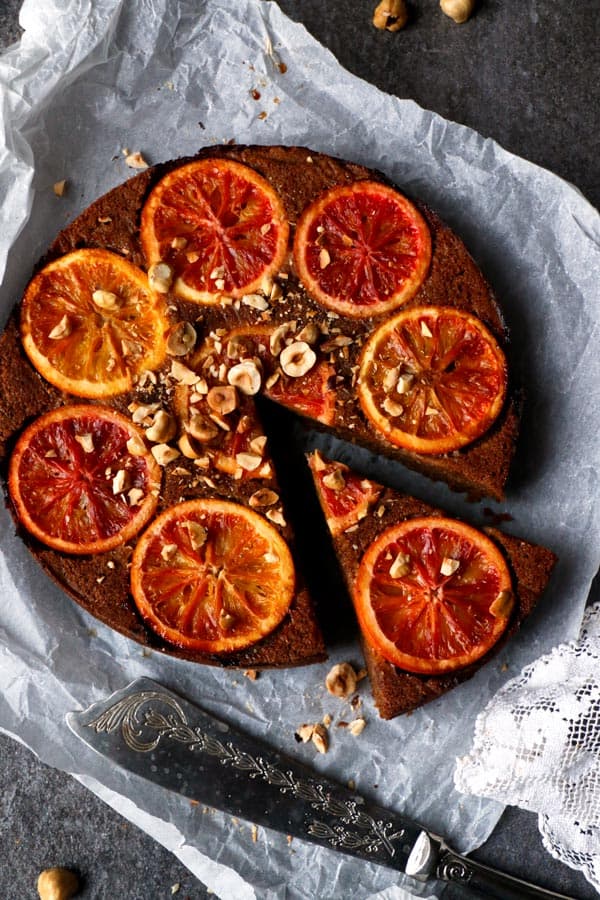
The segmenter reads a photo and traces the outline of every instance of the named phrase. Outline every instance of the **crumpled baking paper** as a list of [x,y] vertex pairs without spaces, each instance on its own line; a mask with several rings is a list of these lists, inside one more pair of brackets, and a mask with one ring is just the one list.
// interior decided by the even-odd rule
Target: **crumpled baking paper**
[[[386,95],[344,71],[324,48],[271,3],[258,0],[139,0],[26,0],[21,13],[24,38],[0,58],[2,117],[0,137],[0,263],[3,319],[18,299],[35,262],[59,229],[98,195],[129,177],[121,151],[127,146],[154,163],[224,141],[301,144],[375,167],[440,212],[462,237],[494,287],[512,330],[514,360],[528,392],[522,437],[504,510],[515,518],[505,528],[556,549],[561,559],[548,591],[523,631],[468,683],[415,714],[389,722],[379,721],[363,681],[361,692],[367,727],[359,739],[333,727],[330,753],[322,756],[292,740],[295,727],[325,715],[349,718],[352,713],[324,690],[324,677],[333,661],[361,661],[357,643],[337,643],[328,663],[289,671],[264,672],[253,684],[242,676],[148,653],[86,615],[43,575],[18,538],[6,510],[0,514],[0,727],[30,747],[43,761],[69,772],[170,849],[221,898],[253,898],[393,895],[400,878],[388,870],[261,829],[254,844],[249,826],[129,776],[82,747],[65,726],[65,712],[85,706],[144,674],[343,782],[352,779],[363,794],[417,818],[467,852],[486,840],[502,810],[501,804],[455,792],[452,776],[455,758],[467,752],[477,711],[505,680],[561,640],[575,637],[600,554],[599,449],[597,438],[600,381],[598,343],[600,228],[597,213],[574,188],[551,174],[505,152],[492,141],[405,101]],[[366,452],[335,446],[343,459],[378,477],[478,522],[484,508]],[[52,183],[67,178],[67,195],[55,198]],[[335,442],[320,438],[315,442],[330,450]]]

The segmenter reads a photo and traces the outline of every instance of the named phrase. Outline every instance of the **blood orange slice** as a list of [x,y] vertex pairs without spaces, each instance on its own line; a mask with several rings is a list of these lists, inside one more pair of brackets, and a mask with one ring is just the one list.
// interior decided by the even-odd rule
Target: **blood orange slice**
[[245,165],[226,159],[204,159],[177,168],[164,177],[152,191],[142,211],[141,224],[141,243],[149,266],[161,261],[167,263],[175,272],[174,290],[181,298],[202,303],[216,303],[223,296],[237,298],[260,289],[282,266],[287,251],[289,228],[284,207],[277,193],[263,177]]
[[479,531],[458,521],[437,517],[425,517],[412,519],[386,529],[368,548],[361,561],[354,589],[354,599],[360,626],[368,642],[392,664],[410,672],[437,675],[463,668],[484,656],[499,639],[507,627],[514,603],[509,570],[502,554],[493,542]]
[[472,442],[487,431],[503,408],[507,387],[507,367],[504,355],[494,338],[480,320],[470,314],[447,307],[416,307],[398,314],[376,330],[363,349],[358,382],[358,395],[362,409],[374,427],[393,444],[423,454],[442,454],[458,449]]
[[167,642],[186,649],[209,653],[228,653],[247,647],[269,634],[282,621],[291,604],[295,587],[294,565],[287,545],[276,529],[258,514],[236,503],[213,499],[199,499],[173,506],[155,520],[141,537],[134,553],[131,574],[131,589],[137,607],[147,624]]
[[335,536],[354,526],[367,515],[370,508],[380,495],[381,487],[351,471],[348,467],[336,461],[325,460],[317,450],[309,456],[309,463],[325,517],[332,535]]
[[163,298],[149,289],[147,277],[142,271],[118,255],[99,249],[83,249],[68,254],[48,264],[31,281],[23,298],[21,314],[21,332],[23,345],[32,363],[45,379],[59,389],[78,397],[105,398],[130,390],[137,373],[157,368],[165,358],[166,306]]
[[362,181],[329,189],[304,210],[298,223],[294,241],[294,260],[297,273],[309,294],[322,305],[344,315],[359,318],[376,316],[395,309],[413,297],[425,278],[431,261],[431,237],[424,219],[411,202],[395,190],[377,182]]
[[111,409],[89,405],[63,406],[38,418],[21,434],[10,461],[9,492],[19,519],[25,528],[43,543],[55,549],[74,554],[95,554],[110,550],[126,542],[145,525],[155,510],[161,481],[160,468],[147,448],[141,431],[130,421]]

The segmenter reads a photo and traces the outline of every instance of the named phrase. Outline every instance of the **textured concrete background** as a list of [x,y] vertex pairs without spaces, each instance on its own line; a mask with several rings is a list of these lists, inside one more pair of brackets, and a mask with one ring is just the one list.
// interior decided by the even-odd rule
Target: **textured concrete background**
[[[408,97],[450,119],[469,125],[513,152],[549,168],[574,183],[597,206],[600,202],[600,181],[598,176],[600,43],[598,0],[558,3],[547,0],[527,0],[521,3],[481,0],[476,16],[466,26],[456,26],[440,13],[437,0],[411,3],[412,21],[405,31],[395,35],[375,31],[369,22],[376,0],[280,0],[281,8],[327,45],[346,68],[396,96]],[[27,900],[34,897],[37,874],[48,865],[67,865],[79,871],[84,879],[80,897],[101,900],[153,900],[172,896],[171,886],[181,884],[177,899],[202,900],[208,893],[173,856],[112,811],[71,778],[41,765],[26,749],[0,735],[0,899]],[[543,850],[534,815],[513,809],[506,812],[492,837],[474,856],[550,888],[583,899],[597,896],[582,876],[553,861]],[[6,46],[19,37],[17,18],[20,0],[0,0],[0,46]],[[447,888],[447,898],[467,898],[463,889]]]

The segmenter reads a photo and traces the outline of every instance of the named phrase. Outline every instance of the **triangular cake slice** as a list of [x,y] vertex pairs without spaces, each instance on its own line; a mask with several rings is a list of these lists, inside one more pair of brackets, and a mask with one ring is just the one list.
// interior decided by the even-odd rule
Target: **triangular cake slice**
[[[359,596],[374,550],[393,529],[416,520],[448,521],[442,512],[415,498],[385,487],[362,477],[341,463],[325,459],[316,450],[308,458],[320,502],[330,530],[338,560],[361,624],[361,640],[376,705],[382,718],[389,719],[412,710],[442,695],[474,674],[521,624],[534,608],[548,581],[556,560],[554,553],[545,548],[506,534],[495,528],[486,528],[481,532],[484,542],[491,541],[491,554],[499,553],[508,573],[509,585],[504,584],[490,606],[499,617],[505,616],[505,626],[498,626],[499,633],[488,651],[472,662],[432,674],[425,671],[408,671],[392,663],[375,643],[366,630]],[[385,567],[391,596],[396,589],[391,577],[408,574],[412,565],[421,575],[428,565],[426,548],[419,559],[411,560],[410,554],[388,553]],[[443,572],[438,582],[443,583],[460,574],[458,555],[447,549],[438,558],[436,565]],[[430,627],[429,612],[425,604],[405,621],[411,629],[420,611],[423,632]],[[438,637],[430,637],[431,646],[424,651],[434,657],[439,651]],[[393,635],[399,647],[403,641],[398,630]],[[462,583],[457,585],[455,593],[465,589]],[[426,660],[422,668],[426,669],[430,661]],[[483,632],[485,625],[475,625]],[[464,523],[457,523],[458,528],[464,528]],[[397,629],[401,620],[395,619]]]

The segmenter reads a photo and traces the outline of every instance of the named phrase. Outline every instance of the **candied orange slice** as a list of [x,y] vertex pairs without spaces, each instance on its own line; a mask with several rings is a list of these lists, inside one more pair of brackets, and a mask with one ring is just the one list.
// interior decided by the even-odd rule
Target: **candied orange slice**
[[228,653],[248,647],[272,632],[286,615],[293,598],[295,586],[294,566],[288,546],[276,529],[257,513],[238,504],[216,499],[199,499],[173,506],[156,518],[138,541],[131,568],[131,589],[136,606],[146,623],[167,642],[185,649],[208,653]]
[[99,554],[123,544],[143,528],[155,510],[161,482],[160,468],[146,446],[142,432],[130,421],[113,410],[93,405],[63,406],[38,418],[23,432],[16,445],[10,461],[8,487],[18,518],[25,528],[47,546],[72,554]]
[[361,629],[368,642],[395,666],[410,672],[437,675],[457,670],[477,661],[490,650],[506,630],[514,604],[510,573],[500,550],[486,535],[458,521],[439,517],[423,517],[412,519],[386,529],[368,548],[361,561],[354,588],[354,601]]
[[416,307],[399,313],[377,329],[365,345],[361,357],[357,391],[362,409],[373,426],[394,445],[423,454],[443,454],[468,445],[488,430],[502,409],[507,391],[507,364],[503,353],[493,336],[478,318],[450,307]]
[[277,193],[265,179],[249,167],[231,160],[214,158],[201,160],[176,168],[164,177],[151,192],[141,214],[141,241],[148,266],[161,262],[167,263],[175,273],[174,291],[182,298],[202,303],[216,303],[224,296],[238,298],[264,287],[283,264],[287,250],[289,229],[286,212]]
[[431,259],[431,238],[427,224],[414,205],[400,193],[380,183],[368,181],[332,187],[306,208],[299,219],[294,240],[294,262],[297,273],[308,293],[321,305],[344,315],[358,318],[377,316],[395,309],[413,297],[426,277]]
[[22,302],[21,331],[23,345],[33,365],[46,380],[57,388],[78,397],[106,398],[128,391],[141,371],[156,369],[165,359],[166,305],[164,299],[149,288],[147,276],[138,268],[116,254],[100,249],[81,249],[68,254],[48,264],[29,283]]
[[353,527],[367,515],[370,508],[380,495],[381,487],[367,479],[362,478],[342,463],[324,459],[317,450],[307,457],[322,508],[331,533],[335,536]]

